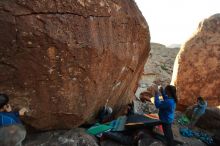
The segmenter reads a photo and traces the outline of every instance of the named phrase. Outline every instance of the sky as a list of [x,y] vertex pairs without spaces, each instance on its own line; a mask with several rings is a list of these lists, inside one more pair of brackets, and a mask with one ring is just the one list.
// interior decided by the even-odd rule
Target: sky
[[188,40],[193,34],[196,30],[200,22],[205,19],[217,13],[220,13],[220,0],[135,0],[138,6],[146,20],[149,26],[151,35],[151,42],[161,43],[165,45],[178,44],[182,44]]

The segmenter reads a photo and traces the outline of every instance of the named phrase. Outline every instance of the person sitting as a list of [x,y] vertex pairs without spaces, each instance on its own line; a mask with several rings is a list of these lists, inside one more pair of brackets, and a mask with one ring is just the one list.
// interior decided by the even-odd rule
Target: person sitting
[[172,129],[172,124],[174,120],[175,112],[177,101],[176,89],[175,86],[169,85],[167,85],[164,91],[162,87],[161,86],[160,91],[163,97],[163,101],[160,101],[159,96],[159,91],[157,85],[155,88],[155,105],[159,110],[159,117],[162,122],[162,126],[164,134],[165,137],[167,141],[167,145],[169,146],[173,146],[174,144],[174,139]]
[[0,140],[1,146],[21,146],[24,139],[26,135],[26,131],[21,121],[19,116],[24,116],[24,115],[27,111],[27,109],[25,108],[20,109],[18,112],[14,111],[13,112],[10,104],[8,104],[9,100],[9,97],[5,94],[0,93]]
[[200,95],[197,99],[197,104],[194,106],[192,115],[190,124],[190,128],[194,128],[195,125],[201,116],[205,113],[207,107],[207,103]]

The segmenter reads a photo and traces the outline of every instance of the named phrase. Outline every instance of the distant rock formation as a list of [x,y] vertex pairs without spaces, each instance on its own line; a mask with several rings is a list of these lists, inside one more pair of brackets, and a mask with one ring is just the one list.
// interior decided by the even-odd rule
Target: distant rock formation
[[177,86],[177,90],[178,96],[180,100],[179,103],[186,106],[191,105],[196,102],[196,98],[199,96],[203,96],[207,100],[209,106],[215,106],[220,105],[220,89],[219,91],[220,85],[220,14],[216,14],[205,20],[200,23],[197,31],[193,37],[185,43],[185,44],[181,49],[176,59],[175,64],[174,71],[172,79],[172,83]]
[[37,129],[45,130],[52,129],[62,129],[76,127],[88,121],[92,120],[100,108],[109,100],[108,105],[112,106],[114,110],[120,109],[129,102],[134,95],[134,91],[138,80],[141,74],[150,50],[150,37],[147,23],[133,0],[58,0],[54,1],[48,0],[4,0],[0,2],[0,83],[0,92],[4,92],[10,96],[12,105],[16,108],[21,106],[25,106],[30,108],[29,118],[25,119],[25,123]]
[[146,89],[152,85],[152,83],[158,84],[159,85],[164,84],[162,85],[170,84],[171,78],[172,77],[173,65],[177,54],[179,50],[179,48],[168,48],[164,45],[156,43],[151,43],[151,49],[149,57],[144,67],[144,71],[139,82],[139,88],[137,92],[136,91],[136,96],[140,97],[139,96],[140,93],[146,91]]
[[180,48],[181,46],[181,44],[171,44],[166,47],[168,48]]

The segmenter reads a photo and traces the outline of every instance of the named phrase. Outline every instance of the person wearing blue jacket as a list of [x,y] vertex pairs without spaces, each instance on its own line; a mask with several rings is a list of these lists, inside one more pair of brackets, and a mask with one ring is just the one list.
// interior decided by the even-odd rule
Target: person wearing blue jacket
[[21,121],[19,116],[23,116],[27,110],[26,108],[23,108],[18,111],[19,112],[13,111],[9,103],[8,105],[9,99],[9,97],[5,94],[1,94],[0,92],[0,142],[1,146],[13,146],[11,145],[21,146],[24,139],[26,135],[26,131]]
[[190,124],[190,128],[193,128],[201,116],[205,113],[207,107],[207,103],[200,95],[197,99],[197,104],[194,106],[192,115]]
[[167,145],[169,146],[173,146],[174,145],[174,141],[172,129],[172,124],[174,120],[175,115],[175,111],[177,102],[176,88],[174,87],[176,86],[168,85],[165,87],[165,91],[161,86],[160,91],[163,98],[163,100],[162,102],[159,98],[159,91],[157,86],[155,89],[155,105],[159,110],[159,117],[162,122],[162,124],[164,135],[167,141]]

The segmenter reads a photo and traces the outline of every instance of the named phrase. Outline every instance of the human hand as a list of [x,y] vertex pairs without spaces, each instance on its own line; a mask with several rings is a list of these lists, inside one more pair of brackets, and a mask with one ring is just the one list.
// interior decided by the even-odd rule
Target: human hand
[[8,104],[4,106],[4,110],[7,112],[11,112],[12,110],[12,108],[10,104]]
[[20,116],[24,116],[26,112],[27,114],[28,110],[28,109],[24,107],[25,108],[22,108],[19,110],[19,114]]

